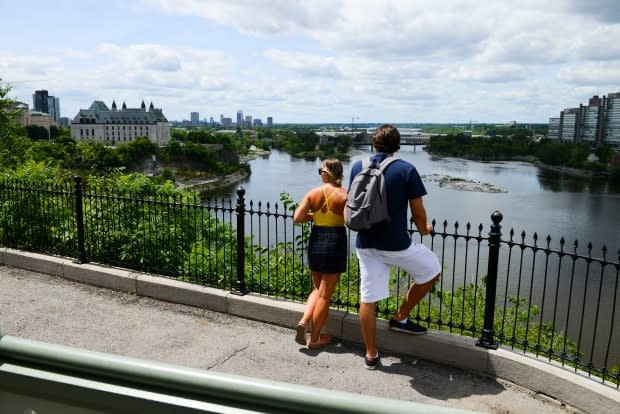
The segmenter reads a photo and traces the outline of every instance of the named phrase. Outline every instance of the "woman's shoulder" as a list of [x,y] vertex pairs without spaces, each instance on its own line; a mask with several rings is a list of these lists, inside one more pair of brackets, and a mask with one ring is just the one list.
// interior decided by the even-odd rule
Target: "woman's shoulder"
[[324,192],[324,186],[318,186],[309,190],[306,195],[307,197],[314,198],[320,196],[322,197]]
[[334,194],[338,199],[342,200],[346,200],[348,194],[346,189],[342,187],[337,187],[335,192]]

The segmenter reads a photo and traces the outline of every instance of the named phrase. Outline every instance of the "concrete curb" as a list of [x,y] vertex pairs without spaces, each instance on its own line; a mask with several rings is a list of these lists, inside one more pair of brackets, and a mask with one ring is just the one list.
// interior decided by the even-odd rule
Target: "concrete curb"
[[[476,339],[468,337],[433,331],[417,338],[389,331],[387,321],[377,320],[377,342],[380,349],[391,352],[483,374],[509,381],[532,391],[544,394],[588,413],[617,411],[620,406],[620,391],[611,386],[541,359],[503,349],[489,350],[475,346]],[[205,287],[164,277],[133,272],[125,269],[91,264],[81,264],[62,258],[4,248],[0,248],[0,264],[7,265],[65,278],[79,282],[176,303],[183,304],[287,327],[294,328],[304,309],[304,304],[252,294],[241,296],[217,289]],[[326,331],[345,342],[363,345],[358,315],[332,309],[326,324]]]

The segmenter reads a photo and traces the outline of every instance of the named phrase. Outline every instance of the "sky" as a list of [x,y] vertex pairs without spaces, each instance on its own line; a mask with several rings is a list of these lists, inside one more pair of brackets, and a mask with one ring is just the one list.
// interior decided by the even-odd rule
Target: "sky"
[[118,0],[94,1],[0,0],[0,85],[12,87],[9,97],[32,105],[33,91],[43,89],[60,99],[61,115],[72,118],[96,100],[136,108],[143,102],[161,109],[168,120],[190,119],[190,112],[199,112],[201,119],[229,117],[236,121],[236,111],[264,120],[271,115],[275,123],[508,123],[546,123],[564,109],[586,104],[591,96],[620,92],[620,2],[616,0],[415,0]]

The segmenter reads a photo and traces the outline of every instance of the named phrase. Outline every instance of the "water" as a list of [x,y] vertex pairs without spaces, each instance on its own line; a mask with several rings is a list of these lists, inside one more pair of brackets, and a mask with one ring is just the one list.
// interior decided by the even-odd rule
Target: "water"
[[[620,247],[620,191],[609,187],[606,183],[573,178],[550,171],[540,170],[532,164],[523,162],[475,162],[452,158],[435,158],[418,147],[404,146],[395,156],[413,162],[422,177],[433,174],[447,175],[497,185],[508,192],[502,193],[488,193],[464,191],[440,187],[436,181],[424,180],[428,194],[423,198],[429,220],[435,219],[439,224],[446,220],[451,227],[457,221],[461,230],[468,221],[473,227],[482,223],[487,229],[491,222],[490,216],[496,209],[503,213],[502,232],[505,237],[512,227],[518,235],[524,230],[528,238],[536,232],[540,239],[550,235],[555,246],[563,235],[570,246],[576,239],[584,249],[588,241],[593,241],[593,254],[600,257],[602,245],[607,245],[609,257],[617,259],[617,252]],[[269,156],[260,157],[250,162],[252,173],[247,179],[232,186],[219,190],[214,195],[236,199],[236,189],[241,185],[246,189],[245,200],[279,203],[281,191],[286,191],[298,202],[310,188],[321,184],[317,170],[321,161],[292,158],[289,154],[274,150]],[[368,156],[371,152],[360,150],[347,162],[343,162],[346,184],[351,163],[362,157]]]

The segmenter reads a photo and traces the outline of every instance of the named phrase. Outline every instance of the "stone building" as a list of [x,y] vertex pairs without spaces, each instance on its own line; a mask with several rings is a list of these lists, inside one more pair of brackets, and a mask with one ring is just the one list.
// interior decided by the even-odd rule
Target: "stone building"
[[148,110],[143,100],[140,108],[128,108],[124,102],[119,111],[114,100],[110,109],[101,101],[94,101],[90,108],[80,110],[71,122],[71,137],[76,140],[83,141],[93,140],[104,144],[113,146],[122,143],[128,143],[139,137],[148,137],[151,142],[160,146],[167,145],[170,139],[170,124],[161,110],[154,107],[152,102]]

